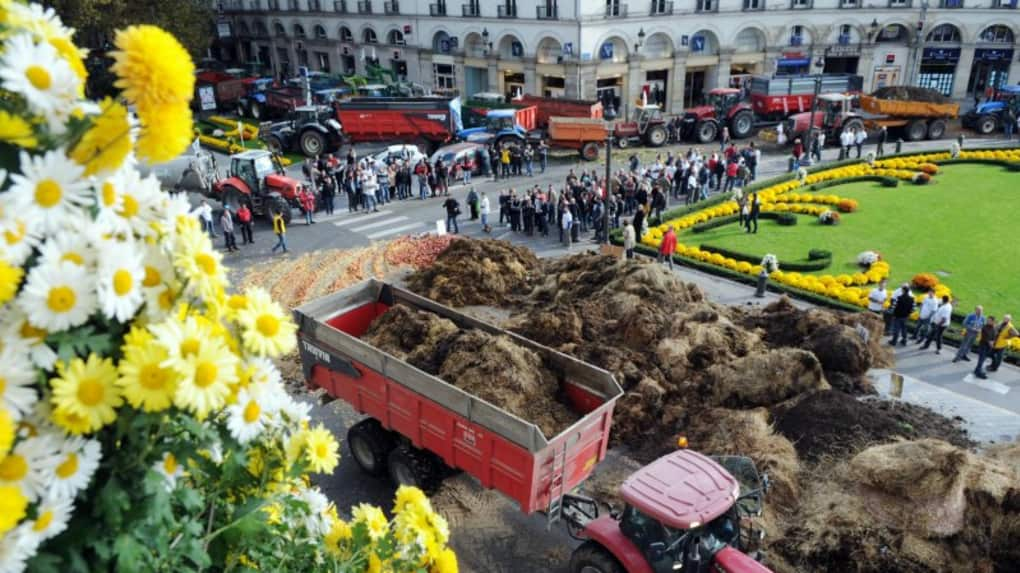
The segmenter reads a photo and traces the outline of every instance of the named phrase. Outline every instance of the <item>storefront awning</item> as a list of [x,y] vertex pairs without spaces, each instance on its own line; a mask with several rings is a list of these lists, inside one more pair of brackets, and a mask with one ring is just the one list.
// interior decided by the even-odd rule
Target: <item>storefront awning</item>
[[806,66],[810,64],[810,58],[792,58],[788,59],[779,59],[776,64],[781,67],[791,67]]

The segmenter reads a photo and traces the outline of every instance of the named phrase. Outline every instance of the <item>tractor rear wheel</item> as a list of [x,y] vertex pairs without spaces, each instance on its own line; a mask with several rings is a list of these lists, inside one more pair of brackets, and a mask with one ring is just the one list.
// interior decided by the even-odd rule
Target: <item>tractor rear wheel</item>
[[241,191],[235,187],[228,185],[224,187],[222,194],[222,206],[230,208],[232,212],[236,213],[241,204],[243,197],[243,195]]
[[440,485],[444,476],[442,462],[432,453],[418,449],[408,445],[403,445],[392,450],[388,456],[388,471],[392,482],[397,486],[405,485],[419,488],[428,495],[435,493]]
[[668,135],[666,128],[662,125],[655,125],[653,126],[649,126],[646,131],[645,138],[646,144],[651,147],[660,147],[666,143]]
[[710,143],[716,139],[718,134],[718,125],[713,121],[702,121],[697,124],[695,128],[696,137],[699,143],[704,144]]
[[570,563],[570,573],[626,573],[621,564],[603,547],[599,543],[589,540],[582,544],[573,552]]
[[312,129],[308,129],[300,135],[299,144],[302,153],[307,157],[316,157],[320,155],[324,152],[326,145],[326,139],[324,135]]
[[754,126],[754,115],[752,111],[746,109],[740,111],[733,116],[730,121],[730,130],[733,137],[737,139],[743,139],[749,137],[752,133]]
[[598,159],[599,151],[599,145],[595,142],[585,142],[580,151],[581,158],[587,161],[593,161]]
[[292,217],[292,210],[290,205],[284,198],[277,196],[266,198],[265,216],[271,224],[275,213],[279,213],[282,214],[284,222],[287,226],[290,224]]
[[975,130],[982,135],[988,135],[993,133],[998,126],[998,121],[993,115],[984,115],[979,117],[975,125]]
[[264,139],[267,149],[274,153],[284,153],[286,150],[280,137],[275,135],[269,135]]
[[379,422],[371,417],[356,424],[349,429],[347,436],[347,442],[352,455],[358,465],[365,473],[376,476],[381,476],[386,473],[388,456],[394,449],[396,443],[391,433],[383,428]]
[[908,141],[919,141],[925,138],[927,131],[927,123],[923,120],[912,120],[905,128],[905,136]]
[[858,118],[852,118],[844,122],[842,131],[855,131],[864,130],[864,124],[862,120]]
[[944,136],[946,129],[946,124],[945,120],[939,119],[935,119],[928,124],[927,131],[927,139],[932,140],[936,140],[940,139]]

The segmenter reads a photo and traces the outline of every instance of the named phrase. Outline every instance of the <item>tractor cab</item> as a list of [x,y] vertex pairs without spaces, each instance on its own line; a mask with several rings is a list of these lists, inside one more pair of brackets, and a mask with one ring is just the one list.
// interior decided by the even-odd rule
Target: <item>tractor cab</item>
[[853,96],[842,94],[820,94],[818,97],[818,108],[822,113],[824,126],[833,126],[838,124],[839,118],[850,113],[852,109]]
[[639,106],[635,106],[635,119],[641,128],[641,132],[644,133],[644,127],[653,122],[662,122],[663,120],[662,111],[658,105],[650,104],[649,105]]
[[273,174],[275,170],[270,153],[263,150],[252,150],[231,156],[229,176],[241,179],[255,193],[261,190],[262,184],[267,176]]
[[739,104],[742,99],[742,94],[741,90],[734,88],[717,88],[709,91],[707,100],[709,105],[715,109],[717,118],[726,118],[732,108]]

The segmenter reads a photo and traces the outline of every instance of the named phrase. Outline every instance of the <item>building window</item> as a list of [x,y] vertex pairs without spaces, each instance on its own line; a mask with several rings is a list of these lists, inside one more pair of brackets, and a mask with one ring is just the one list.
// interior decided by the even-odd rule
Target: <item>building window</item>
[[274,23],[274,35],[281,37],[286,37],[286,32],[284,26],[280,23]]
[[803,27],[800,25],[794,25],[792,31],[790,41],[790,46],[799,46],[803,44]]
[[696,12],[710,12],[717,11],[718,5],[716,0],[696,0]]
[[434,86],[434,91],[439,92],[451,92],[456,90],[456,78],[454,65],[448,64],[438,64],[433,64]]
[[308,0],[308,7],[310,11],[322,11],[321,4],[321,0]]
[[877,40],[879,42],[897,42],[906,41],[908,34],[906,29],[904,26],[897,24],[892,24],[885,27],[878,33]]
[[319,71],[328,72],[332,71],[330,69],[329,54],[325,52],[315,52],[315,55]]
[[747,11],[763,10],[765,6],[765,0],[743,0],[743,9]]
[[294,28],[294,36],[297,38],[305,38],[306,36],[304,28],[299,24],[295,24],[293,30]]
[[324,40],[327,39],[327,34],[325,28],[320,25],[316,25],[314,29],[316,39]]
[[309,60],[308,55],[308,50],[297,50],[298,60],[298,66],[308,67]]
[[363,32],[362,42],[366,44],[373,44],[377,43],[377,38],[376,34],[372,28],[366,28]]
[[981,34],[979,40],[980,42],[991,43],[1013,43],[1014,36],[1012,32],[1007,26],[1001,25],[996,25],[986,28]]
[[627,12],[627,5],[620,2],[620,0],[606,0],[606,17],[625,17]]
[[792,0],[791,8],[796,9],[807,9],[811,7],[813,0]]
[[840,0],[840,7],[845,8],[856,8],[860,6],[858,0]]
[[349,42],[347,43],[353,42],[353,35],[350,29],[345,26],[341,26],[339,30],[339,36],[341,42]]
[[401,31],[394,29],[389,32],[387,38],[387,43],[393,45],[405,45],[405,41],[403,33]]
[[840,33],[838,37],[838,45],[846,45],[850,44],[852,31],[852,26],[845,24],[840,26]]
[[254,25],[256,35],[262,37],[268,36],[268,32],[266,27],[264,23],[260,21],[256,21]]
[[954,26],[950,24],[942,24],[933,29],[928,35],[926,40],[929,42],[944,43],[959,43],[961,40],[959,30]]

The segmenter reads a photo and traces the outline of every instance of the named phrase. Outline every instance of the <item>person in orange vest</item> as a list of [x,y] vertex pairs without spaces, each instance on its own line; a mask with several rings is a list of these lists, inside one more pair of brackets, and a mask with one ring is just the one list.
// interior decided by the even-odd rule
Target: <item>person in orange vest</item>
[[253,244],[253,236],[252,213],[247,204],[248,203],[242,203],[237,212],[237,216],[240,226],[242,237],[242,244]]
[[672,257],[676,248],[677,240],[673,225],[669,225],[667,230],[662,239],[659,247],[658,260],[660,262],[665,258],[671,270],[673,269],[673,261]]

